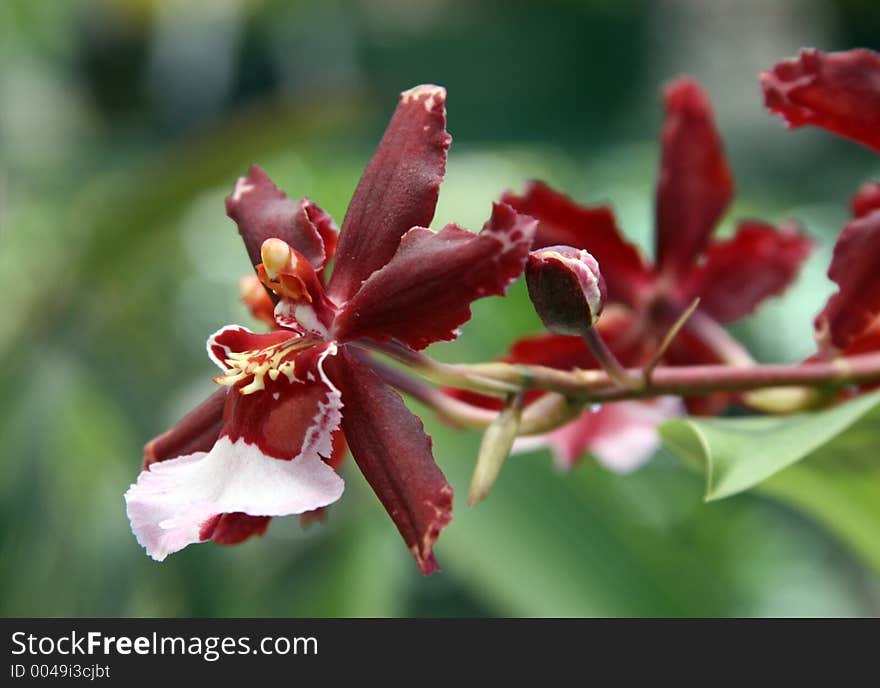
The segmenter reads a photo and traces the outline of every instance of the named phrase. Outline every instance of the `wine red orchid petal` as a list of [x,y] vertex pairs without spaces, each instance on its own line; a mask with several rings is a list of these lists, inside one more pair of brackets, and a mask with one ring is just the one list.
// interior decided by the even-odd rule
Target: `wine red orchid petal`
[[324,262],[322,266],[313,262],[313,266],[317,271],[328,264],[335,256],[338,244],[340,230],[331,216],[324,210],[307,199],[303,199],[305,202],[305,210],[309,219],[322,238],[324,251]]
[[514,451],[525,451],[549,445],[558,464],[564,470],[572,469],[587,453],[592,454],[605,468],[620,473],[629,473],[644,464],[660,447],[660,439],[657,427],[661,422],[683,414],[683,406],[678,398],[663,397],[647,401],[625,401],[608,403],[594,409],[587,410],[575,420],[552,432],[542,436],[522,438],[515,443]]
[[683,77],[668,85],[664,93],[666,113],[661,135],[662,147],[656,198],[656,250],[658,270],[678,277],[686,274],[705,248],[711,235],[732,199],[734,191],[733,177],[725,157],[722,142],[714,121],[711,104],[701,86],[691,78]]
[[880,182],[871,180],[863,183],[851,201],[851,205],[853,217],[857,218],[865,216],[874,210],[880,209]]
[[289,199],[258,166],[253,165],[247,176],[239,178],[232,193],[226,200],[226,214],[236,222],[251,261],[254,267],[261,262],[260,250],[264,241],[269,238],[281,239],[304,255],[316,270],[320,270],[332,254],[324,245],[329,242],[331,249],[335,245],[334,224],[327,214],[305,198],[295,201]]
[[227,389],[223,388],[216,391],[169,430],[151,440],[144,446],[143,469],[147,468],[152,464],[195,452],[209,451],[219,437],[222,427],[223,413],[227,396]]
[[240,512],[223,514],[217,518],[209,536],[207,532],[203,530],[203,539],[209,538],[217,544],[232,545],[238,544],[255,535],[263,535],[268,527],[272,517],[264,516],[253,516]]
[[507,193],[502,196],[502,201],[520,212],[527,214],[538,220],[538,226],[532,248],[538,249],[554,245],[566,245],[588,250],[597,260],[605,278],[610,299],[632,305],[639,301],[639,295],[653,280],[650,268],[646,265],[637,248],[622,237],[611,208],[607,206],[585,206],[575,203],[571,198],[554,190],[541,182],[531,181],[522,195]]
[[447,152],[451,139],[445,129],[445,88],[424,84],[402,93],[396,110],[375,153],[367,167],[351,200],[342,228],[334,271],[328,289],[330,296],[338,303],[343,303],[357,291],[363,281],[392,258],[404,234],[413,227],[428,226],[433,218],[440,185],[444,176]]
[[831,296],[823,310],[815,320],[816,335],[821,351],[827,353],[845,349],[871,325],[880,312],[880,282],[876,279],[877,267],[880,263],[880,209],[848,222],[837,241],[828,275],[839,287],[839,291]]
[[455,339],[458,335],[457,328],[470,319],[470,302],[485,296],[503,294],[508,284],[521,274],[534,233],[536,221],[518,213],[505,204],[494,204],[491,218],[478,235],[454,225],[448,225],[436,233],[424,228],[414,228],[404,236],[396,253],[386,265],[371,275],[353,297],[340,309],[334,324],[334,335],[342,341],[366,337],[381,341],[397,339],[416,349],[421,349],[434,342]]
[[342,423],[351,452],[360,469],[391,517],[423,573],[428,574],[438,569],[433,554],[433,546],[440,532],[451,520],[453,491],[434,461],[431,450],[431,438],[425,434],[421,421],[409,411],[398,394],[346,348],[342,348],[340,355],[328,361],[328,373],[342,393],[347,408]]
[[844,52],[825,53],[815,49],[805,49],[795,58],[778,63],[769,71],[762,73],[761,82],[767,108],[784,119],[791,129],[808,125],[820,127],[880,151],[880,54],[866,49],[856,49]]
[[[878,317],[857,337],[850,341],[843,353],[848,356],[858,355],[859,354],[880,351],[880,317]],[[812,359],[816,361],[822,359]]]
[[503,359],[507,362],[546,366],[564,370],[570,370],[576,368],[588,369],[597,367],[597,362],[582,338],[577,336],[566,336],[551,334],[543,334],[523,338],[516,341],[512,346],[508,355]]
[[721,322],[732,322],[752,313],[756,307],[768,298],[782,293],[796,277],[802,264],[810,254],[813,244],[795,222],[787,222],[778,229],[769,224],[758,221],[742,221],[738,226],[735,235],[729,240],[713,242],[708,249],[704,263],[689,274],[682,288],[683,299],[686,303],[699,296],[701,310]]
[[149,555],[158,561],[188,545],[214,537],[235,539],[232,524],[223,529],[223,515],[240,513],[260,517],[298,514],[328,505],[341,497],[344,482],[324,460],[332,454],[332,436],[340,424],[342,404],[339,391],[324,373],[325,361],[338,353],[333,342],[316,342],[292,332],[279,331],[259,336],[239,327],[227,327],[212,336],[207,344],[210,355],[225,373],[216,381],[231,387],[226,399],[220,436],[208,452],[200,451],[150,465],[126,493],[127,510],[134,533]]

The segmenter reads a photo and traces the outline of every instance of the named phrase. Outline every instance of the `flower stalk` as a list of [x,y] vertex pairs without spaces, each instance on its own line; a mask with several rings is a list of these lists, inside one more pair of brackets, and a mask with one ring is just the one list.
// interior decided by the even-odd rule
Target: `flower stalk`
[[642,380],[637,377],[633,377],[621,364],[599,333],[593,326],[583,333],[583,339],[601,367],[616,384],[625,389],[639,389],[642,385]]
[[[664,395],[697,396],[717,392],[731,392],[783,387],[841,387],[880,381],[880,351],[839,358],[826,362],[811,362],[799,364],[758,364],[740,367],[723,365],[659,366],[654,369],[649,383],[637,389],[621,389],[605,371],[565,371],[539,366],[500,363],[457,366],[464,371],[471,370],[483,377],[497,377],[507,383],[520,385],[523,389],[538,389],[556,392],[575,399],[592,402],[650,398]],[[634,376],[641,374],[639,369],[630,369],[627,374]]]

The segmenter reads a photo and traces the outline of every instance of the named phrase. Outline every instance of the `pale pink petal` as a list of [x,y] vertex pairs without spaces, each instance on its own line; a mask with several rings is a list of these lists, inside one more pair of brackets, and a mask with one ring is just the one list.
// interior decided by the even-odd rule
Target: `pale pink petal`
[[669,396],[650,401],[624,401],[605,404],[594,410],[587,410],[575,420],[559,429],[542,436],[520,438],[515,445],[514,451],[525,451],[544,446],[551,447],[559,467],[568,471],[587,453],[591,453],[604,467],[616,472],[625,473],[633,471],[650,459],[661,443],[656,427],[663,421],[682,414],[684,410],[680,400]]
[[240,439],[235,442],[223,435],[208,453],[200,452],[158,463],[143,471],[125,495],[131,527],[138,541],[152,558],[158,561],[190,544],[202,541],[203,530],[209,536],[213,519],[224,513],[242,512],[254,516],[278,516],[301,513],[325,506],[339,499],[344,489],[343,480],[314,452],[289,460],[280,460],[264,455],[257,446]]

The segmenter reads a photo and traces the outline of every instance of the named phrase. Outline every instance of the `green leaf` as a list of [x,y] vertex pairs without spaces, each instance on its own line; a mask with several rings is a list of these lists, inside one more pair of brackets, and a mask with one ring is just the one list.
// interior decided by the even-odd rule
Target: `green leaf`
[[876,429],[880,414],[880,392],[874,392],[829,410],[781,418],[771,417],[751,418],[675,420],[660,428],[668,448],[686,463],[706,469],[706,500],[717,500],[752,487],[810,516],[829,530],[874,569],[880,571],[880,459]]
[[696,468],[705,468],[706,478],[705,499],[709,501],[731,496],[755,486],[788,467],[809,456],[869,414],[872,419],[880,418],[880,413],[873,411],[880,401],[880,392],[874,392],[827,410],[783,417],[771,416],[740,418],[678,419],[666,422],[659,429],[664,442],[670,450],[685,462]]
[[[802,463],[773,477],[760,486],[761,491],[810,514],[843,541],[877,571],[880,571],[880,466],[870,470],[852,470],[846,467],[835,469],[829,466],[815,466],[813,458],[808,462]],[[873,441],[876,450],[876,437]]]

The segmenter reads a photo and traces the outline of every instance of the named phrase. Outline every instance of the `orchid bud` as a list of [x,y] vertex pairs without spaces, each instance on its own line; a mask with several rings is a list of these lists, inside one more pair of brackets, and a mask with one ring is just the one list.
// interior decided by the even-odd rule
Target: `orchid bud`
[[497,479],[502,467],[509,455],[521,425],[524,396],[522,392],[512,396],[486,430],[481,444],[468,498],[468,506],[474,506],[486,497]]
[[584,336],[593,326],[600,316],[606,297],[606,287],[595,258],[585,250],[577,249],[567,246],[553,246],[530,252],[526,267],[526,277],[530,298],[545,327],[554,334]]

